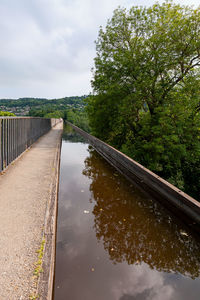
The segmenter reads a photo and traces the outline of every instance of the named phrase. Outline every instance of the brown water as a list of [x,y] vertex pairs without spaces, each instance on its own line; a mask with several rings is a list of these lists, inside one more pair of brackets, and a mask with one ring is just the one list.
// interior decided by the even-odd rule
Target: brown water
[[57,237],[56,264],[54,295],[54,300],[151,300],[200,300],[200,240],[187,228],[158,203],[145,195],[130,183],[112,167],[95,151],[87,144],[78,142],[79,138],[65,134],[62,146]]

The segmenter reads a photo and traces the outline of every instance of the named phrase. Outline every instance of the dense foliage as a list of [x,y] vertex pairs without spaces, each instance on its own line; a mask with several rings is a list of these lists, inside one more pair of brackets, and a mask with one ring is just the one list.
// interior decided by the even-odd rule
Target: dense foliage
[[29,116],[36,117],[54,118],[63,118],[66,107],[63,107],[62,110],[59,106],[55,105],[51,105],[47,104],[49,105],[43,105],[39,107],[35,108],[31,108],[29,112]]
[[15,114],[5,111],[0,111],[0,117],[5,116],[15,116]]
[[68,121],[88,132],[90,131],[88,117],[86,111],[83,109],[72,108],[72,109],[64,107],[61,111],[58,106],[48,106],[50,105],[37,109],[31,109],[29,113],[29,115],[35,117],[54,118],[61,118],[65,121]]
[[70,122],[87,132],[90,132],[90,130],[88,116],[85,110],[81,111],[78,111],[74,109],[72,110],[68,110],[65,112],[64,119],[65,120]]
[[167,1],[161,5],[156,4],[149,8],[133,7],[128,11],[120,8],[115,11],[113,17],[108,21],[105,31],[101,27],[96,44],[97,55],[95,59],[95,66],[92,84],[95,94],[89,98],[87,107],[92,133],[121,150],[150,169],[197,198],[199,197],[200,179],[200,70],[200,10],[178,5]]

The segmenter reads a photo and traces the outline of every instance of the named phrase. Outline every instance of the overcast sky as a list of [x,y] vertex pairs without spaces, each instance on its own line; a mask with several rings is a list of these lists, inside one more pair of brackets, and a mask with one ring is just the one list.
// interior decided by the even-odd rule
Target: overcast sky
[[[108,18],[110,18],[114,9],[120,6],[128,8],[135,5],[151,5],[156,2],[152,0],[61,0],[0,0],[0,98],[36,97],[57,98],[67,96],[88,94],[92,91],[90,86],[91,72],[95,55],[95,46],[94,42],[98,35],[99,27],[106,24]],[[192,5],[196,6],[200,4],[200,0],[176,0],[175,2]]]

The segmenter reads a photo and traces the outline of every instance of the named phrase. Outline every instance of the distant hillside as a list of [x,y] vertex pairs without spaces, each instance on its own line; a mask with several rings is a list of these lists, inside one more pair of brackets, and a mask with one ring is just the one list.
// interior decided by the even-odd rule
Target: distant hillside
[[8,107],[21,106],[35,106],[49,104],[83,104],[83,100],[87,97],[89,96],[85,95],[83,96],[77,96],[67,97],[55,99],[37,98],[28,98],[10,99],[0,99],[0,106],[2,106],[4,105]]
[[35,110],[43,108],[50,108],[59,110],[63,110],[67,108],[74,108],[83,109],[85,105],[84,100],[84,99],[88,97],[87,95],[82,95],[84,96],[74,96],[55,99],[37,98],[30,98],[8,99],[0,99],[0,110],[3,111],[8,111],[16,114],[17,115],[25,115],[29,114],[29,111],[33,109]]

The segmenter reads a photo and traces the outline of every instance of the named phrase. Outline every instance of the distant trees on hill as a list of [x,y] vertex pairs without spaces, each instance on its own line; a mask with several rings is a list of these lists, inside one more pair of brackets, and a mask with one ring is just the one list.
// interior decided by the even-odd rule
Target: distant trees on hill
[[87,96],[85,95],[83,96],[77,96],[67,97],[55,99],[51,99],[51,100],[44,98],[29,98],[9,99],[0,99],[0,106],[13,107],[27,106],[34,107],[32,106],[51,105],[65,105],[69,104],[74,105],[84,105],[83,99],[84,100]]
[[[0,99],[0,109],[8,109],[12,111],[16,111],[17,114],[20,115],[22,114],[34,117],[55,118],[62,118],[65,120],[67,120],[80,127],[84,130],[89,131],[89,128],[87,114],[85,111],[86,102],[85,101],[86,95],[82,96],[78,96],[68,97],[56,99],[52,99],[50,100],[42,98],[22,98],[14,100],[15,99]],[[14,114],[9,113],[13,116]]]

